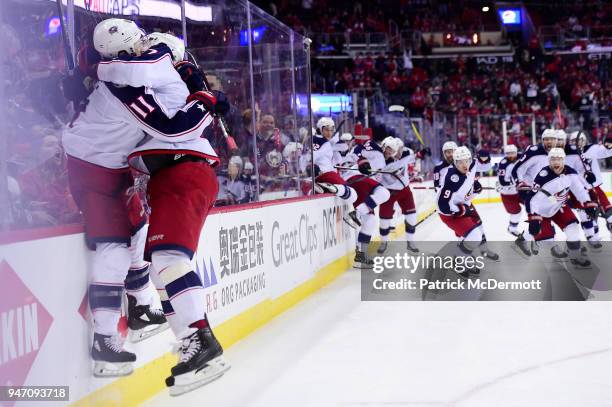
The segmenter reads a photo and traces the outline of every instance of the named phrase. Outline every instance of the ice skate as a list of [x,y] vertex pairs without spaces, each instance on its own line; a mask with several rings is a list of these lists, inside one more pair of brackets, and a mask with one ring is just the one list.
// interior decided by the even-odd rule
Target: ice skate
[[537,241],[533,240],[532,242],[531,240],[531,251],[532,255],[538,255],[539,253],[539,245]]
[[361,269],[372,269],[374,263],[372,259],[364,252],[357,250],[355,255],[354,262],[354,268]]
[[590,248],[593,250],[601,250],[603,246],[601,242],[593,237],[589,238],[587,238],[589,248]]
[[518,254],[525,258],[529,258],[531,255],[530,242],[526,241],[522,233],[515,241],[515,243],[512,247]]
[[138,342],[163,331],[169,326],[163,313],[161,310],[152,308],[147,305],[137,305],[137,301],[135,297],[128,294],[127,296],[128,302],[128,316],[127,314],[130,342]]
[[418,253],[419,253],[419,249],[414,245],[414,242],[408,241],[407,242],[407,249],[409,252]]
[[319,182],[315,183],[315,189],[317,186],[324,192],[322,193],[327,193],[336,194],[338,191],[338,187],[335,185],[330,183],[324,182]]
[[379,254],[383,254],[386,251],[388,246],[388,242],[386,241],[382,241],[377,250],[378,255]]
[[568,257],[568,253],[564,248],[559,245],[554,245],[550,250],[552,256],[559,259],[566,258]]
[[171,375],[166,380],[166,384],[169,388],[169,392],[171,396],[177,396],[193,390],[211,382],[219,378],[230,368],[230,364],[223,358],[223,350],[209,326],[205,328],[199,329],[184,339],[179,349],[179,359],[178,364],[171,369]]
[[343,216],[343,220],[351,227],[355,229],[359,229],[361,227],[361,223],[356,212],[356,211],[353,210]]
[[591,261],[579,250],[571,250],[570,253],[570,262],[575,266],[579,268],[590,268],[591,266]]
[[123,344],[119,336],[105,336],[94,332],[94,337],[91,355],[94,362],[94,376],[99,377],[113,377],[129,375],[133,372],[133,363],[136,359],[136,354],[123,350]]

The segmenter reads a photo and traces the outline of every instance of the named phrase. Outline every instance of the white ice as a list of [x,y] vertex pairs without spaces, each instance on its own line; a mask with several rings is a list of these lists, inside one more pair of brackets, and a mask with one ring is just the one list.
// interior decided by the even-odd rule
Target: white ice
[[[177,398],[172,398],[164,391],[144,405],[152,406],[293,406],[411,406],[505,407],[512,406],[563,407],[612,406],[612,305],[607,302],[360,302],[360,273],[352,270],[227,350],[225,354],[233,367],[218,381]],[[500,204],[485,204],[478,206],[489,240],[507,240],[511,237],[505,230],[507,219]],[[435,214],[416,229],[420,240],[439,240],[452,238]],[[608,231],[603,227],[602,234],[608,237]]]

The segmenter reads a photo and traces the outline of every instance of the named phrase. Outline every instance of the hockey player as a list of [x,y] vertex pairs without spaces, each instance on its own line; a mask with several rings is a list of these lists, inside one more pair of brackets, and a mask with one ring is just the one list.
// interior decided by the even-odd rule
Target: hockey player
[[378,171],[383,169],[386,164],[383,152],[379,144],[372,139],[362,144],[356,145],[351,152],[344,157],[343,166],[352,168],[339,172],[350,186],[354,188],[357,194],[357,199],[354,203],[361,225],[357,239],[357,244],[354,264],[355,268],[365,269],[373,267],[373,261],[368,255],[368,247],[376,228],[376,218],[374,212],[375,208],[389,199],[391,193],[380,184],[380,175]]
[[390,198],[385,202],[380,205],[379,212],[380,221],[379,225],[381,238],[382,242],[378,249],[379,254],[384,253],[387,247],[391,224],[395,210],[395,203],[398,203],[404,217],[405,229],[405,235],[407,242],[407,249],[412,252],[417,253],[418,251],[414,244],[414,238],[416,227],[417,215],[413,195],[409,185],[409,180],[408,165],[415,163],[415,154],[411,149],[405,148],[402,140],[396,137],[389,136],[383,140],[381,145],[386,161],[386,165],[383,169],[386,173],[381,174],[382,185],[390,191]]
[[[602,144],[594,143],[588,144],[587,135],[581,131],[579,132],[573,132],[570,136],[570,144],[576,146],[581,153],[583,166],[577,169],[578,173],[583,176],[587,184],[588,191],[592,200],[598,204],[601,212],[606,220],[608,230],[612,232],[612,207],[607,196],[601,187],[603,183],[600,166],[598,160],[612,157],[612,139],[608,139]],[[596,220],[594,225],[595,233],[595,239],[599,238],[597,223]]]
[[[576,144],[567,144],[567,134],[563,129],[555,130],[557,138],[556,147],[563,149],[566,155],[565,160],[565,165],[571,168],[579,174],[584,174],[585,165]],[[595,232],[593,220],[588,216],[571,191],[569,194],[568,205],[572,208],[576,210],[580,223],[589,245],[595,249],[601,249],[602,245],[599,236]],[[589,188],[587,181],[584,177],[579,177],[585,188]]]
[[556,146],[557,135],[554,129],[546,129],[542,134],[542,142],[536,145],[528,146],[525,151],[512,169],[511,174],[512,179],[517,185],[517,190],[522,203],[525,205],[526,212],[530,214],[529,203],[530,199],[533,194],[532,189],[533,180],[542,168],[548,165],[548,160],[547,155],[550,150]]
[[510,215],[509,224],[507,228],[508,232],[517,237],[520,235],[519,223],[522,216],[519,196],[516,187],[512,181],[511,176],[512,169],[516,164],[518,157],[518,151],[516,145],[508,145],[504,147],[505,157],[500,161],[498,168],[498,181],[497,190],[499,191],[503,205],[507,213]]
[[245,203],[251,202],[257,200],[257,181],[254,175],[254,165],[250,161],[246,161],[241,175],[240,174],[240,179],[244,185],[245,191]]
[[481,220],[475,208],[471,203],[475,187],[475,180],[477,164],[467,147],[458,147],[453,154],[454,164],[449,168],[438,192],[436,198],[437,208],[440,218],[448,227],[452,229],[457,237],[461,239],[459,246],[463,253],[470,254],[477,248],[486,257],[492,260],[498,260],[499,256],[488,247]]
[[354,188],[348,185],[344,179],[340,176],[335,166],[341,159],[333,156],[340,154],[335,151],[335,146],[339,141],[339,136],[335,131],[335,125],[332,119],[328,117],[323,117],[317,121],[317,133],[313,138],[313,154],[314,164],[319,172],[315,179],[315,191],[332,193],[347,203],[351,209],[343,218],[345,222],[355,229],[359,228],[361,224],[353,208],[353,204],[357,199],[357,194]]
[[[138,53],[136,49],[141,39],[141,31],[132,21],[112,19],[99,23],[94,33],[94,44],[104,58],[114,58],[121,53],[126,55],[113,65],[109,62],[98,65],[98,77],[105,77],[104,66],[120,69],[115,73],[119,78],[123,69],[136,71],[138,67],[147,69],[146,74],[127,75],[129,80],[163,82],[164,90],[156,94],[152,88],[143,86],[135,87],[98,82],[88,101],[87,107],[64,137],[75,156],[106,168],[123,168],[127,163],[127,155],[130,151],[140,149],[132,158],[152,173],[157,173],[150,181],[148,188],[152,213],[146,248],[147,259],[152,257],[154,270],[150,277],[162,295],[162,305],[175,334],[179,330],[185,332],[178,338],[185,338],[178,364],[172,370],[173,375],[179,375],[190,384],[198,381],[194,374],[205,375],[216,369],[216,377],[223,366],[212,367],[212,359],[218,360],[222,351],[212,333],[203,313],[204,307],[195,289],[203,287],[197,275],[183,259],[190,256],[180,250],[194,250],[193,245],[206,213],[216,194],[217,184],[211,165],[216,162],[216,155],[206,140],[200,137],[203,130],[213,121],[210,113],[216,106],[214,95],[199,93],[191,95],[188,104],[184,105],[189,92],[172,64],[173,54],[163,43],[133,60],[130,55]],[[110,369],[123,369],[136,357],[115,344],[99,350],[107,338],[100,338],[95,334],[92,355]],[[105,259],[108,264],[103,282],[119,279],[116,264],[124,258],[122,245],[113,245],[107,251]],[[91,179],[84,180],[81,165],[73,171],[80,187],[90,187]],[[186,210],[176,213],[175,208],[191,201]],[[192,195],[181,195],[187,189],[200,194],[196,197]],[[182,215],[173,217],[163,216],[169,212]],[[161,249],[151,257],[152,248]],[[163,250],[168,245],[179,250]],[[152,155],[144,159],[147,148]],[[145,130],[149,136],[143,140]]]
[[[152,279],[162,299],[162,306],[172,329],[182,343],[179,349],[179,361],[166,381],[172,395],[182,394],[221,376],[230,367],[222,357],[223,349],[215,337],[206,316],[201,291],[203,284],[190,262],[198,246],[202,226],[217,194],[218,184],[213,168],[220,161],[207,139],[199,137],[212,120],[212,113],[223,114],[229,110],[228,104],[220,99],[221,94],[201,91],[204,75],[191,64],[183,62],[184,46],[177,37],[156,33],[147,37],[142,55],[108,63],[113,69],[102,74],[98,68],[99,77],[128,87],[109,86],[110,91],[132,116],[132,121],[149,134],[128,157],[130,166],[151,176],[147,190],[151,212],[150,224],[144,259],[152,261]],[[192,124],[189,130],[168,136],[159,125],[161,114]],[[172,65],[161,61],[160,53],[170,48],[170,56],[188,85],[187,87]],[[103,21],[100,31],[103,43],[117,41]],[[205,114],[192,120],[181,115],[194,107]],[[200,133],[192,133],[199,128]],[[182,206],[183,210],[175,211]]]
[[448,141],[443,144],[442,148],[443,160],[434,167],[433,174],[434,187],[437,192],[441,187],[441,183],[445,178],[446,173],[453,163],[453,153],[457,148],[457,144],[452,141]]
[[[551,222],[557,224],[566,235],[570,258],[572,263],[579,266],[588,266],[591,262],[580,252],[580,229],[576,218],[571,209],[567,206],[568,194],[571,191],[590,217],[595,217],[597,205],[591,201],[587,192],[577,173],[571,168],[565,165],[565,152],[560,148],[552,148],[548,154],[549,165],[541,169],[535,178],[533,186],[535,191],[530,203],[531,211],[529,215],[529,228],[515,242],[520,252],[527,256],[531,256],[533,252],[527,242],[532,241],[552,240],[555,234]],[[567,253],[563,252],[555,245],[552,249],[552,255],[556,257],[567,257]]]

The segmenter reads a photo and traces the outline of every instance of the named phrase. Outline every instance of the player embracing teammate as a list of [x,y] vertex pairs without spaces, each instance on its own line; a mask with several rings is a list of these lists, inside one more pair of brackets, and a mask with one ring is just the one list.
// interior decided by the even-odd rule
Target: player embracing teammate
[[[87,220],[101,208],[88,203],[100,196],[113,198],[97,202],[103,210],[120,213],[126,212],[116,201],[125,189],[93,176],[126,171],[128,163],[132,168],[150,175],[147,193],[151,216],[144,254],[145,259],[152,262],[150,276],[160,295],[164,313],[174,333],[181,342],[178,362],[167,381],[171,394],[181,394],[220,376],[229,366],[222,358],[223,350],[213,334],[204,310],[203,286],[191,263],[205,219],[216,197],[218,186],[213,167],[220,161],[207,139],[200,136],[212,124],[214,114],[223,114],[228,108],[222,94],[201,91],[202,74],[194,65],[183,62],[184,46],[178,38],[169,35],[155,34],[144,37],[139,27],[129,20],[110,19],[99,23],[94,32],[94,46],[104,59],[97,67],[98,81],[85,108],[64,135],[65,148],[75,166],[69,167],[71,187],[84,214],[86,231],[93,223]],[[92,355],[98,368],[116,374],[128,374],[136,355],[125,350],[112,334],[114,322],[98,318],[96,308],[117,307],[112,292],[96,287],[107,285],[114,287],[126,277],[120,271],[127,262],[127,245],[123,241],[111,242],[102,246],[98,243],[95,258],[101,258],[99,269],[94,268],[94,281],[90,287],[90,303],[94,312],[94,341]],[[125,229],[125,215],[121,215],[115,223]]]

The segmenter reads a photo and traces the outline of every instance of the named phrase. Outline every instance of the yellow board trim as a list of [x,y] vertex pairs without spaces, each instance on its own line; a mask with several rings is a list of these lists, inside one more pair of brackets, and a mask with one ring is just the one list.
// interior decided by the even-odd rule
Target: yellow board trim
[[[290,291],[275,299],[265,300],[214,328],[215,335],[222,345],[226,349],[266,324],[271,320],[333,281],[343,273],[351,268],[353,251],[345,255],[318,270],[313,277]],[[78,407],[95,407],[99,406],[110,407],[137,406],[158,394],[166,388],[164,380],[169,374],[171,368],[176,362],[176,356],[170,353],[166,353],[160,357],[134,370],[131,375],[118,379],[107,385],[94,391],[82,399],[71,405]],[[419,223],[433,212],[435,208],[431,208],[416,217]],[[404,224],[396,229],[394,236],[400,235]]]

